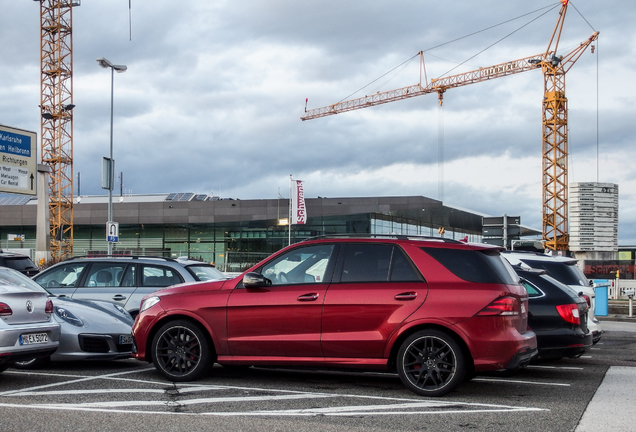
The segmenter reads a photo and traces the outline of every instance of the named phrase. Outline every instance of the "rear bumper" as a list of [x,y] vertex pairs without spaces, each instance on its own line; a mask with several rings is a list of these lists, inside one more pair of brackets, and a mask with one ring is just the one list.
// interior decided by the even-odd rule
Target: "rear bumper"
[[579,356],[586,352],[593,344],[593,333],[582,334],[581,332],[567,332],[561,331],[559,332],[543,333],[541,332],[537,333],[538,346],[539,350],[539,358],[543,359],[569,357],[574,358]]
[[600,341],[601,338],[604,332],[602,331],[597,331],[599,332],[594,332],[592,336],[593,338],[593,344],[595,344]]
[[30,350],[22,350],[18,352],[0,355],[0,365],[8,363],[12,363],[16,362],[21,361],[31,360],[36,358],[47,357],[54,353],[57,348],[57,343],[55,347],[47,346],[49,347],[38,348]]
[[514,355],[505,369],[508,370],[515,370],[523,368],[529,364],[533,358],[535,358],[538,354],[538,350],[536,347],[533,349],[528,347],[520,350]]
[[[39,323],[16,326],[7,326],[0,331],[0,364],[28,360],[36,358],[49,356],[58,349],[60,336],[60,325],[51,321],[52,322]],[[47,342],[31,344],[20,344],[20,336],[35,333],[45,333],[49,336]]]
[[535,333],[529,329],[524,332],[520,332],[512,325],[502,322],[501,318],[475,317],[456,326],[466,335],[464,340],[469,350],[473,360],[476,372],[517,369],[526,365],[538,354],[537,341]]
[[588,318],[587,326],[593,336],[593,343],[595,344],[601,339],[603,332],[602,327],[598,319],[592,315],[588,313],[589,320]]

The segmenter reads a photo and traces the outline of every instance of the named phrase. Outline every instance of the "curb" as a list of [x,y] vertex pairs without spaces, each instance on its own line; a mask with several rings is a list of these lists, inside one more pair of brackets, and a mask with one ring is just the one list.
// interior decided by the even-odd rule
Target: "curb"
[[628,315],[618,314],[611,314],[613,315],[601,316],[596,316],[596,318],[600,321],[615,321],[632,322],[636,323],[636,315],[629,317]]

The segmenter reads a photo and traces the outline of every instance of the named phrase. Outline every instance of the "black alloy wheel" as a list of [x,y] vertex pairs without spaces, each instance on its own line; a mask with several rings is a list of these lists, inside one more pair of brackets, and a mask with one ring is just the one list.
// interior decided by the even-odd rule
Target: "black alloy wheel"
[[205,334],[198,325],[186,320],[177,320],[167,323],[162,326],[154,337],[151,348],[154,364],[158,371],[169,380],[181,382],[195,380],[205,374],[213,365],[216,359],[209,341]]
[[425,396],[441,396],[453,390],[463,381],[467,371],[465,356],[459,344],[448,334],[440,330],[428,329],[413,334],[403,342],[398,353],[397,362],[398,373],[405,386],[417,394]]

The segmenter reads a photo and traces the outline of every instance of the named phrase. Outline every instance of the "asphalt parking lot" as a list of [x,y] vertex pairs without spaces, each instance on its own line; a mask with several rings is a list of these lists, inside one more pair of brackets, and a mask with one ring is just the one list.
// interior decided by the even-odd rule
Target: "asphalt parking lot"
[[442,398],[421,398],[405,389],[396,375],[380,373],[360,373],[252,368],[245,370],[232,370],[216,366],[211,376],[193,383],[174,384],[162,379],[153,366],[133,360],[106,362],[63,363],[47,369],[35,371],[8,370],[0,375],[0,412],[3,420],[0,430],[29,431],[71,430],[76,431],[106,431],[207,430],[230,431],[262,430],[275,431],[457,431],[461,430],[570,431],[599,430],[597,424],[616,425],[616,418],[602,419],[603,411],[588,409],[609,368],[636,366],[636,323],[604,323],[608,331],[599,344],[581,358],[535,364],[511,377],[483,375],[461,385],[457,390]]

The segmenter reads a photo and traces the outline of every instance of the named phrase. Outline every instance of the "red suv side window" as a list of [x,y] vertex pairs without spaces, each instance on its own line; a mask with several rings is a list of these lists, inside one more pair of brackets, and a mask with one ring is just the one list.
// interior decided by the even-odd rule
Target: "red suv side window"
[[352,243],[342,245],[342,269],[340,273],[340,282],[377,282],[400,281],[422,281],[422,278],[401,249],[393,245],[385,244]]
[[331,244],[320,244],[293,249],[289,252],[280,256],[262,267],[261,273],[265,276],[270,279],[273,285],[299,284],[308,283],[323,283],[328,282],[329,276],[327,273],[330,259],[335,246]]

